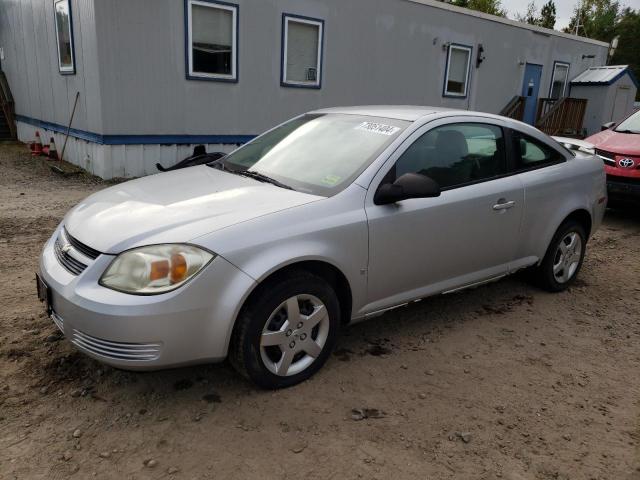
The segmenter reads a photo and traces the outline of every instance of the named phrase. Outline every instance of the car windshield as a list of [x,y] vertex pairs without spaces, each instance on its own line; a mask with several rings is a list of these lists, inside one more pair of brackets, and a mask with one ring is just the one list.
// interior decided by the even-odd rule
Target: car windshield
[[629,117],[619,124],[615,129],[616,132],[625,133],[629,133],[640,134],[640,111],[639,111]]
[[238,149],[220,161],[225,169],[253,176],[257,179],[270,180],[282,186],[317,195],[332,196],[348,186],[410,123],[406,121],[350,114],[307,114],[296,118],[264,134]]

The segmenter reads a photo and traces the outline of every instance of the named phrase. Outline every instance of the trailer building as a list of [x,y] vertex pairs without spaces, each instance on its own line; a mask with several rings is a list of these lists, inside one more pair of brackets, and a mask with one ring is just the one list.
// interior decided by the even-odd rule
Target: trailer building
[[329,106],[367,104],[418,104],[468,109],[498,113],[516,94],[528,97],[523,119],[533,122],[537,97],[568,95],[570,80],[589,68],[606,64],[608,44],[468,10],[431,0],[234,0],[227,2],[208,0],[0,0],[0,62],[14,97],[18,136],[23,141],[33,140],[35,130],[62,143],[76,95],[80,92],[65,158],[104,178],[139,176],[156,172],[156,161],[167,166],[188,155],[196,144],[206,144],[209,151],[228,151],[279,122],[306,111]]

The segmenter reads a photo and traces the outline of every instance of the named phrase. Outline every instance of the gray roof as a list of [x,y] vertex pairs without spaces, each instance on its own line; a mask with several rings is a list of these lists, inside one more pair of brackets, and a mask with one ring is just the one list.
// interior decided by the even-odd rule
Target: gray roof
[[610,85],[621,77],[626,73],[631,73],[628,69],[628,65],[620,65],[616,66],[610,66],[592,67],[584,71],[571,81],[571,85]]

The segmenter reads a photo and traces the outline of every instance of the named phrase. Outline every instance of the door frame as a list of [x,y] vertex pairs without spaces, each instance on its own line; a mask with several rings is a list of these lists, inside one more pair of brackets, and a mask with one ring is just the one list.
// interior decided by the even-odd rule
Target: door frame
[[[544,65],[542,64],[525,61],[524,66],[524,70],[522,76],[520,91],[521,95],[525,89],[525,85],[527,69],[527,65],[535,66],[540,68],[540,76],[537,95],[536,94],[535,100],[533,117],[533,121],[529,124],[535,127],[535,121],[536,119],[538,99],[540,98],[540,87],[541,87],[544,70]],[[524,117],[524,112],[523,115],[523,122],[528,123]],[[526,103],[525,108],[526,110]]]

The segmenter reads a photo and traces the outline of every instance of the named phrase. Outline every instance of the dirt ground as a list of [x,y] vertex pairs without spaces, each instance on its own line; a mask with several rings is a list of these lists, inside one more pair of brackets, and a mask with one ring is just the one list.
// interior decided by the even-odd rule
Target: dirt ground
[[118,371],[83,356],[61,337],[36,298],[34,276],[41,247],[66,211],[85,196],[109,184],[83,175],[65,178],[50,172],[45,160],[30,158],[24,146],[0,146],[0,479],[116,478],[121,479],[262,479],[266,478],[345,479],[640,479],[640,209],[623,212],[609,211],[604,225],[590,243],[582,275],[569,291],[554,295],[541,292],[516,277],[470,291],[431,299],[344,330],[337,352],[313,380],[285,391],[261,392],[237,376],[226,363],[142,374]]

